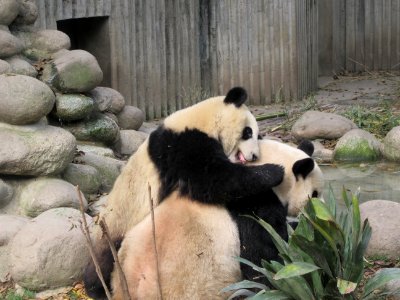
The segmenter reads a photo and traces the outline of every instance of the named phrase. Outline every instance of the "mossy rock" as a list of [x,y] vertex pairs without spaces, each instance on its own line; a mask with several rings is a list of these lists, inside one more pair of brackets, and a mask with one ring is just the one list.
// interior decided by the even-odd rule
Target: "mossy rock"
[[63,121],[74,121],[81,120],[89,116],[92,112],[94,108],[94,101],[90,98],[86,96],[79,94],[57,94],[56,99],[56,103],[54,111],[53,110],[52,115]]

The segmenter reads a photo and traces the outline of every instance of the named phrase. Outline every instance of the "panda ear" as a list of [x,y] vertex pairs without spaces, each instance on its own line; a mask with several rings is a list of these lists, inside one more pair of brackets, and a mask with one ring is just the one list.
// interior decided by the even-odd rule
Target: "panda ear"
[[242,104],[246,102],[248,96],[246,90],[240,87],[234,87],[228,92],[224,100],[225,103],[228,104],[233,103],[236,107],[240,107]]
[[304,158],[306,159],[302,159],[295,162],[292,168],[292,170],[296,178],[297,180],[299,175],[300,175],[305,179],[310,173],[314,168],[315,164],[313,159],[309,158]]
[[298,147],[298,149],[299,149],[306,153],[307,155],[312,156],[312,155],[314,152],[314,146],[311,141],[306,140],[302,140]]

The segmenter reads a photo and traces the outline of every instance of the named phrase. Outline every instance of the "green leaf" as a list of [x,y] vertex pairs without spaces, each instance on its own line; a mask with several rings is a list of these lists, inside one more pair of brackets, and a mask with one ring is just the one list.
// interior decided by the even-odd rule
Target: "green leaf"
[[269,290],[262,293],[256,295],[247,299],[252,300],[289,300],[294,299],[282,291],[274,290]]
[[335,198],[331,184],[329,184],[329,189],[328,196],[326,200],[326,204],[331,214],[335,217],[336,217],[336,198]]
[[343,295],[345,295],[351,293],[356,289],[357,285],[357,283],[356,283],[339,278],[337,280],[337,285],[339,292]]
[[232,294],[231,295],[227,300],[235,299],[237,297],[251,297],[256,294],[255,293],[246,289],[242,289],[238,290]]
[[396,279],[400,278],[400,269],[398,268],[384,268],[386,269],[381,269],[375,276],[368,280],[366,284],[365,283],[364,293],[364,297],[367,296],[375,290],[382,287],[390,281],[394,279]]
[[320,200],[316,198],[313,198],[310,200],[314,210],[317,218],[321,220],[333,222],[336,220],[334,218],[325,204]]
[[242,289],[249,289],[254,288],[267,290],[269,288],[265,285],[257,282],[252,281],[244,280],[243,281],[236,283],[230,285],[222,289],[221,292],[227,292]]
[[263,268],[258,266],[246,259],[239,257],[234,258],[239,261],[239,262],[247,265],[251,267],[256,271],[257,271],[266,276],[266,270]]
[[347,208],[349,208],[350,204],[349,198],[348,197],[347,192],[345,188],[346,187],[343,187],[342,192],[342,198]]
[[310,273],[321,268],[313,264],[304,262],[294,262],[285,266],[277,272],[273,278],[274,280],[278,280],[286,278],[290,278]]

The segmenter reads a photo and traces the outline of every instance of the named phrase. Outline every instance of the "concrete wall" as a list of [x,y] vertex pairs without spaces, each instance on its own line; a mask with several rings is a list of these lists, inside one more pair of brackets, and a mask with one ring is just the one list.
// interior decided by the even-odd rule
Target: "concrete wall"
[[[104,39],[109,39],[109,48],[101,46],[101,38],[93,39],[91,32],[85,34],[89,41],[86,46],[99,60],[104,60],[104,53],[109,53],[109,60],[100,63],[109,75],[109,84],[124,95],[128,103],[138,106],[145,111],[148,118],[152,118],[164,116],[178,109],[196,102],[210,95],[224,94],[231,86],[240,85],[248,89],[253,104],[265,104],[277,101],[287,101],[300,99],[316,88],[318,71],[317,0],[198,0],[194,1],[180,0],[51,0],[37,0],[41,15],[36,25],[45,28],[57,28],[57,21],[74,18],[107,17],[108,36],[104,34]],[[86,26],[82,26],[82,31],[86,31]]]

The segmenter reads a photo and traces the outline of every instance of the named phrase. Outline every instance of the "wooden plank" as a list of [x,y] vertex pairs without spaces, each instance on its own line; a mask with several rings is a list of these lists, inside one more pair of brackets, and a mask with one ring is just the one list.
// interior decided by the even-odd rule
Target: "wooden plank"
[[373,70],[373,56],[374,40],[373,36],[374,20],[374,16],[373,1],[375,0],[365,0],[365,34],[364,38],[365,50],[365,64],[366,68],[368,71]]
[[382,64],[381,66],[382,70],[388,70],[389,66],[389,61],[390,53],[389,55],[390,45],[390,41],[389,37],[390,27],[389,28],[390,20],[390,0],[381,0],[382,2],[382,22],[381,29],[382,41],[381,48],[382,46],[381,54],[382,52],[381,60]]
[[263,37],[263,45],[264,53],[263,51],[264,69],[264,80],[265,98],[264,103],[267,104],[272,102],[272,94],[271,79],[272,75],[271,62],[272,49],[271,38],[271,29],[272,19],[270,18],[272,6],[270,1],[264,1],[264,6],[263,29],[264,32]]
[[131,1],[130,5],[128,7],[128,13],[130,17],[129,27],[130,35],[129,45],[131,53],[129,63],[129,80],[131,81],[130,90],[130,104],[137,107],[139,106],[138,99],[137,91],[138,87],[137,83],[138,79],[136,70],[137,70],[136,54],[137,50],[137,35],[135,18],[136,16],[136,8],[135,1]]
[[288,17],[290,21],[289,32],[289,39],[290,71],[289,69],[290,77],[290,84],[291,96],[294,100],[298,100],[298,90],[297,86],[298,80],[297,72],[298,68],[297,63],[297,54],[296,31],[296,18],[297,20],[296,11],[296,1],[289,1],[289,15]]
[[160,64],[160,103],[161,101],[160,110],[156,112],[158,113],[157,117],[162,117],[168,115],[168,106],[167,83],[166,60],[166,35],[165,37],[166,15],[165,17],[166,7],[165,0],[161,0],[159,6],[158,13],[158,17],[156,17],[158,20],[158,37],[159,35],[158,41],[156,41],[157,45],[158,53]]

